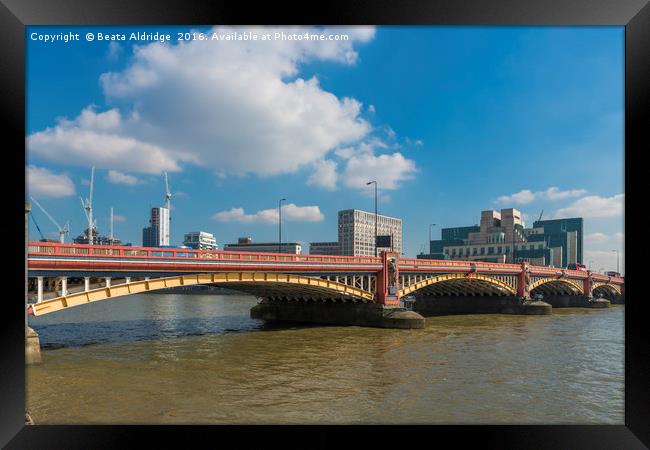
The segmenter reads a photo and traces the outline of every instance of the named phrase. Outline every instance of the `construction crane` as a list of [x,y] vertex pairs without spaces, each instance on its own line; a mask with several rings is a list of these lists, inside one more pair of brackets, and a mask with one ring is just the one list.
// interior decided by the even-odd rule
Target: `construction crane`
[[[165,178],[166,196],[165,194],[166,203],[166,207],[168,216],[168,220],[171,221],[171,200],[172,194],[169,187],[168,178],[167,172],[164,172]],[[169,246],[170,242],[170,227],[168,222],[166,229],[165,237],[165,241]]]
[[94,176],[95,167],[93,165],[91,172],[90,189],[90,193],[89,197],[84,202],[84,199],[80,197],[81,201],[86,217],[88,224],[88,242],[91,246],[93,243],[93,230],[95,227],[95,221],[93,220],[92,201],[93,194]]
[[[65,243],[65,236],[69,231],[69,222],[66,222],[65,226],[61,227],[49,213],[45,209],[36,199],[30,196],[31,199],[43,212],[57,228],[59,235],[59,239],[61,243]],[[40,228],[39,231],[40,233]]]
[[167,172],[164,172],[165,177],[166,193],[166,207],[170,212],[170,202],[172,194],[171,194],[168,181],[168,177]]
[[541,210],[541,212],[539,216],[538,221],[541,221],[544,210]]
[[44,241],[46,240],[45,237],[40,229],[40,228],[37,223],[32,213],[30,216],[36,227],[41,237],[42,241]]

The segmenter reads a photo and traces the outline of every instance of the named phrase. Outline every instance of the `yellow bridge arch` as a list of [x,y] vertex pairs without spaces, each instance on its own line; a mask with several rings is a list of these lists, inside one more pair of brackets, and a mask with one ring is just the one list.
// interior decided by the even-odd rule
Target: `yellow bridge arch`
[[370,302],[374,301],[374,293],[328,279],[298,275],[277,273],[241,272],[226,272],[203,274],[185,275],[135,281],[66,295],[29,305],[32,315],[38,316],[94,302],[140,293],[175,287],[202,284],[228,285],[228,287],[255,294],[269,290],[281,296],[283,291],[290,291],[296,294],[303,294],[308,297],[317,297],[324,298],[333,297]]
[[560,284],[579,292],[580,294],[584,294],[582,283],[574,280],[563,278],[542,278],[532,282],[529,286],[529,292],[531,292],[535,289],[541,286],[549,284],[553,284],[555,285]]
[[516,289],[508,283],[486,275],[473,273],[471,275],[460,273],[453,273],[449,274],[444,274],[432,277],[410,285],[400,290],[400,296],[404,296],[426,287],[439,283],[452,280],[467,280],[468,282],[479,281],[502,289],[513,295],[516,295]]
[[609,291],[608,293],[616,295],[621,295],[621,290],[619,285],[610,284],[605,282],[595,282],[592,286],[592,293],[595,293],[596,290],[602,290]]

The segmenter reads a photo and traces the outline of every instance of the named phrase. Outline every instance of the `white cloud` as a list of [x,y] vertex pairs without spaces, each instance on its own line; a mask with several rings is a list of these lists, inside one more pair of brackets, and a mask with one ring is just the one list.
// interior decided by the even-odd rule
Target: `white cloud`
[[85,108],[75,120],[62,119],[55,127],[34,133],[27,138],[28,149],[35,155],[51,161],[68,164],[73,163],[85,166],[95,165],[99,168],[115,168],[150,173],[159,173],[165,170],[176,171],[180,169],[176,161],[184,159],[168,149],[132,137],[128,131],[129,126],[137,125],[138,119],[134,116],[125,122],[117,109],[96,113],[93,106]]
[[551,187],[542,193],[537,193],[541,195],[541,196],[550,200],[560,200],[562,199],[578,197],[587,193],[587,191],[583,189],[575,189],[571,190],[561,191],[556,187]]
[[535,198],[535,194],[529,190],[523,190],[516,193],[510,195],[506,195],[498,197],[497,202],[504,203],[527,204],[532,202]]
[[398,188],[401,182],[412,179],[417,170],[414,161],[406,158],[400,153],[375,155],[367,152],[352,156],[347,162],[342,177],[344,184],[349,187],[367,190],[367,181],[378,180],[378,190],[393,190]]
[[[293,172],[324,159],[329,152],[343,144],[356,142],[371,132],[371,127],[360,115],[362,104],[353,98],[339,98],[321,87],[316,77],[305,79],[298,76],[300,64],[314,60],[326,60],[353,65],[359,57],[355,46],[374,37],[373,27],[336,28],[325,29],[325,33],[349,33],[349,41],[195,41],[173,45],[156,43],[135,47],[132,59],[124,70],[102,74],[100,82],[106,96],[110,101],[123,105],[128,114],[113,110],[97,114],[89,107],[82,114],[91,119],[89,123],[80,117],[71,121],[62,121],[54,127],[29,135],[28,146],[38,156],[52,160],[136,172],[156,173],[178,170],[186,163],[217,167],[222,174],[241,174],[274,175]],[[275,28],[265,27],[215,27],[214,32],[225,33],[249,31],[263,33],[322,32],[316,27]]]
[[597,244],[607,242],[609,239],[607,235],[603,233],[597,232],[595,232],[584,236],[584,242],[587,244]]
[[112,41],[111,41],[108,46],[107,57],[109,60],[113,61],[117,60],[119,56],[122,51],[122,47],[118,42]]
[[596,218],[615,217],[623,214],[624,193],[610,197],[590,196],[584,197],[576,201],[567,207],[556,211],[555,218],[579,217],[588,218]]
[[337,170],[337,166],[336,162],[329,160],[324,160],[316,163],[314,172],[307,181],[307,184],[317,186],[330,191],[337,189],[337,181],[338,177]]
[[568,198],[578,197],[585,194],[587,191],[583,189],[577,189],[562,191],[556,187],[549,187],[547,190],[534,192],[526,189],[510,195],[499,196],[496,202],[503,203],[528,204],[536,200],[552,200],[550,201],[560,200]]
[[118,171],[113,170],[109,170],[107,176],[108,181],[114,184],[119,184],[134,185],[139,183],[138,179],[134,176],[122,173]]
[[[277,224],[279,221],[279,212],[277,208],[261,210],[254,214],[246,214],[243,208],[233,208],[228,211],[223,211],[213,215],[213,219],[224,222],[231,222]],[[282,214],[283,220],[301,222],[316,222],[324,220],[324,216],[321,212],[318,206],[297,206],[293,203],[282,206]]]
[[53,198],[70,196],[75,194],[75,186],[71,179],[65,174],[56,174],[45,168],[37,167],[33,165],[29,165],[26,173],[28,194],[37,198],[43,197],[44,198],[48,197]]

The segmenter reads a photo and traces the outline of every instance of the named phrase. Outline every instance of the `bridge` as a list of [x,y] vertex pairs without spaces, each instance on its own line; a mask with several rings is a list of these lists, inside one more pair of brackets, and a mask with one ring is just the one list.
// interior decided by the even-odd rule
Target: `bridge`
[[[174,248],[158,248],[30,242],[28,246],[28,274],[30,291],[35,292],[34,302],[28,306],[28,313],[37,316],[67,309],[94,302],[140,293],[182,286],[211,285],[237,290],[258,297],[262,301],[250,312],[253,317],[269,320],[285,320],[410,328],[423,326],[424,320],[420,314],[459,312],[494,312],[524,314],[550,313],[551,306],[604,306],[602,298],[620,302],[624,297],[624,278],[606,276],[594,272],[518,264],[402,258],[397,253],[382,252],[381,257],[312,255],[195,250]],[[403,310],[400,300],[407,295],[416,297],[414,311]],[[546,303],[531,301],[541,294]]]

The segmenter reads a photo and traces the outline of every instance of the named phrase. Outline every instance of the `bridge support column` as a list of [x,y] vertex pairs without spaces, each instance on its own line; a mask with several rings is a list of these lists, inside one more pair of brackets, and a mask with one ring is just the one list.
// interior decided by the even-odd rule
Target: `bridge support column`
[[587,297],[590,301],[593,297],[592,282],[592,273],[593,272],[589,271],[587,272],[587,276],[583,281],[583,290],[585,297]]
[[67,287],[67,277],[62,277],[61,280],[61,296],[65,296],[68,294]]
[[528,270],[528,263],[524,261],[525,262],[521,262],[521,271],[517,277],[517,295],[525,300],[529,300],[530,298],[529,290],[530,278]]
[[[28,324],[27,310],[28,304],[28,257],[28,235],[29,231],[28,226],[28,215],[31,210],[31,205],[26,202],[25,205],[25,287],[24,299],[25,311],[25,364],[36,364],[41,363],[40,342],[37,334]],[[43,293],[43,277],[38,277],[38,302],[42,301]]]
[[420,329],[425,327],[425,319],[418,313],[398,307],[389,307],[372,302],[364,303],[340,302],[317,302],[273,300],[264,299],[250,310],[251,318],[272,321],[301,322],[386,328],[409,329]]
[[37,278],[37,302],[39,303],[43,301],[43,291],[44,277],[40,276],[38,277]]
[[84,277],[84,291],[87,292],[90,290],[90,277]]

